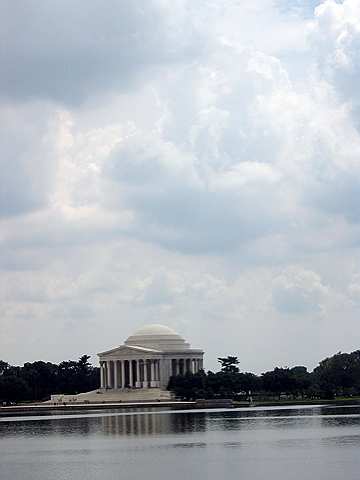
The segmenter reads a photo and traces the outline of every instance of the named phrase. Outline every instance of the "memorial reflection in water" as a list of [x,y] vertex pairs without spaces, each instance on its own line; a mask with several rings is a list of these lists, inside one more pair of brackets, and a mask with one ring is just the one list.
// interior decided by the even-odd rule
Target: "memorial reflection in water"
[[126,436],[141,436],[166,434],[200,432],[206,430],[206,419],[204,415],[195,416],[192,414],[183,413],[178,415],[172,412],[154,413],[127,414],[120,414],[102,417],[101,420],[104,434]]

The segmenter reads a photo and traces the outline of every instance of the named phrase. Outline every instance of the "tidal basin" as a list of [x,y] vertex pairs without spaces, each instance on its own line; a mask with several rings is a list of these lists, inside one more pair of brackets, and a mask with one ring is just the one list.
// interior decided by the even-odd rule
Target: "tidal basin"
[[174,480],[187,479],[277,479],[296,480],[312,478],[319,480],[330,480],[335,479],[358,480],[360,469],[360,406],[343,406],[288,407],[171,411],[96,411],[66,414],[54,413],[50,415],[0,417],[0,480],[72,480],[119,479],[136,480],[143,478],[150,480],[170,478]]

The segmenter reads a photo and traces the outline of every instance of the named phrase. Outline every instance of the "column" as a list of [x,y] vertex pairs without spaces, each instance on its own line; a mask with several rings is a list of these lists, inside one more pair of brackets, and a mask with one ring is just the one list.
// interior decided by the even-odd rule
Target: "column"
[[128,361],[129,365],[129,380],[130,388],[134,387],[133,386],[133,375],[132,360],[130,360]]
[[151,364],[151,373],[150,386],[152,387],[156,387],[157,385],[155,379],[155,364],[153,359],[150,360]]
[[111,361],[107,361],[106,363],[107,373],[107,388],[111,388],[112,387],[111,376]]
[[140,360],[136,360],[136,388],[141,388],[140,373]]
[[172,365],[173,365],[172,361],[173,359],[166,356],[164,356],[160,361],[160,384],[162,388],[166,389],[170,378],[173,374],[173,369]]
[[191,362],[191,371],[194,375],[195,371],[195,361],[192,357]]
[[148,388],[148,377],[147,372],[148,374],[147,369],[147,361],[145,358],[144,363],[144,379],[143,386],[144,388]]
[[118,362],[116,359],[114,362],[114,389],[118,389],[119,385],[118,384]]
[[100,388],[103,389],[104,387],[104,369],[103,362],[101,362],[100,365]]
[[176,375],[179,375],[180,373],[180,366],[179,359],[175,359],[176,369]]
[[151,375],[150,380],[151,382],[154,381],[155,377],[154,379],[155,375],[154,364],[154,360],[152,360],[154,359],[150,360],[151,371]]
[[156,362],[156,376],[157,386],[160,387],[160,359],[157,359]]
[[123,390],[125,387],[125,362],[123,359],[121,362],[121,386]]

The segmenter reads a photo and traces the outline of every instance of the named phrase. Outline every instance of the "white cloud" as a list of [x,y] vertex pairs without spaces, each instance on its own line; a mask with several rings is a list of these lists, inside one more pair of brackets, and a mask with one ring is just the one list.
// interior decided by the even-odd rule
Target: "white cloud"
[[[359,1],[349,0],[339,3],[324,1],[313,14],[310,10],[318,2],[226,1],[160,0],[85,4],[53,0],[40,5],[30,0],[21,10],[12,2],[1,3],[2,64],[0,117],[1,131],[0,253],[2,313],[1,320],[1,350],[6,359],[64,358],[88,349],[91,353],[119,342],[136,327],[150,321],[169,323],[209,352],[209,359],[221,354],[241,353],[249,368],[267,368],[273,361],[292,363],[292,354],[302,363],[318,361],[318,355],[353,347],[353,328],[358,319],[357,280],[350,278],[350,264],[358,262],[360,237],[359,184],[358,39]],[[21,352],[15,339],[20,331],[33,332],[33,341]],[[311,346],[308,338],[308,326],[315,315],[318,321],[312,323]],[[47,345],[49,334],[56,335],[57,344]],[[322,332],[325,324],[331,334],[325,341]],[[218,338],[227,338],[220,353]],[[275,358],[273,344],[284,356]],[[290,339],[296,330],[297,343]],[[338,317],[346,318],[339,327]]]
[[359,108],[359,93],[357,87],[359,72],[360,20],[360,4],[359,0],[345,0],[340,3],[331,0],[327,0],[316,8],[315,13],[315,18],[311,27],[311,36],[314,46],[318,53],[318,60],[320,68],[326,77],[335,87],[343,99],[351,103],[357,108]]
[[305,270],[300,268],[293,267],[288,269],[276,277],[273,282],[273,289],[272,294],[274,305],[281,313],[288,314],[292,314],[317,313],[321,312],[322,307],[322,303],[329,293],[328,287],[323,284],[319,275],[312,271]]
[[36,98],[52,99],[69,104],[77,104],[103,91],[122,89],[131,90],[139,83],[139,75],[147,75],[147,69],[166,62],[175,62],[197,54],[201,48],[201,41],[192,28],[191,16],[184,9],[183,2],[173,2],[172,8],[160,0],[148,0],[145,4],[137,0],[129,2],[110,0],[105,3],[98,1],[75,3],[69,0],[52,0],[42,3],[30,0],[20,6],[6,0],[1,5],[0,13],[2,24],[0,42],[3,47],[0,51],[0,59],[3,69],[0,81],[1,96],[17,100]]
[[39,103],[29,105],[0,105],[0,135],[1,153],[0,160],[1,176],[0,199],[0,216],[16,215],[34,210],[43,208],[48,204],[53,187],[54,188],[57,163],[56,153],[57,119],[56,113],[50,111],[50,107]]
[[359,307],[360,305],[360,275],[355,275],[352,280],[352,281],[349,285],[347,290],[348,296],[350,300],[354,305]]
[[[151,241],[157,241],[169,247],[187,251],[221,251],[237,247],[241,242],[281,227],[287,223],[291,201],[276,162],[278,140],[264,131],[262,124],[258,125],[257,114],[259,94],[269,97],[280,88],[289,89],[288,80],[278,61],[257,52],[241,51],[227,47],[215,55],[214,62],[193,68],[191,72],[179,71],[178,78],[171,76],[165,98],[158,90],[159,97],[166,108],[166,114],[160,126],[149,133],[135,129],[132,134],[121,140],[103,169],[108,180],[112,179],[113,207],[124,205],[135,214],[134,233],[144,239],[148,236]],[[191,84],[191,90],[178,90],[185,80]],[[232,68],[234,57],[239,61],[236,69]],[[110,190],[106,183],[105,192]]]

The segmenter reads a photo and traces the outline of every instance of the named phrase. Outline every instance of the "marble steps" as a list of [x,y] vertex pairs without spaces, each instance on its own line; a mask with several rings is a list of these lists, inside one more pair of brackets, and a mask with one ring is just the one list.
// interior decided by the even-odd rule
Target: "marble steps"
[[60,403],[64,402],[68,403],[106,403],[127,402],[166,401],[173,400],[174,398],[171,392],[157,388],[150,388],[148,389],[140,389],[110,390],[105,390],[101,389],[76,395],[59,395],[52,399],[54,401],[58,401],[55,403]]

